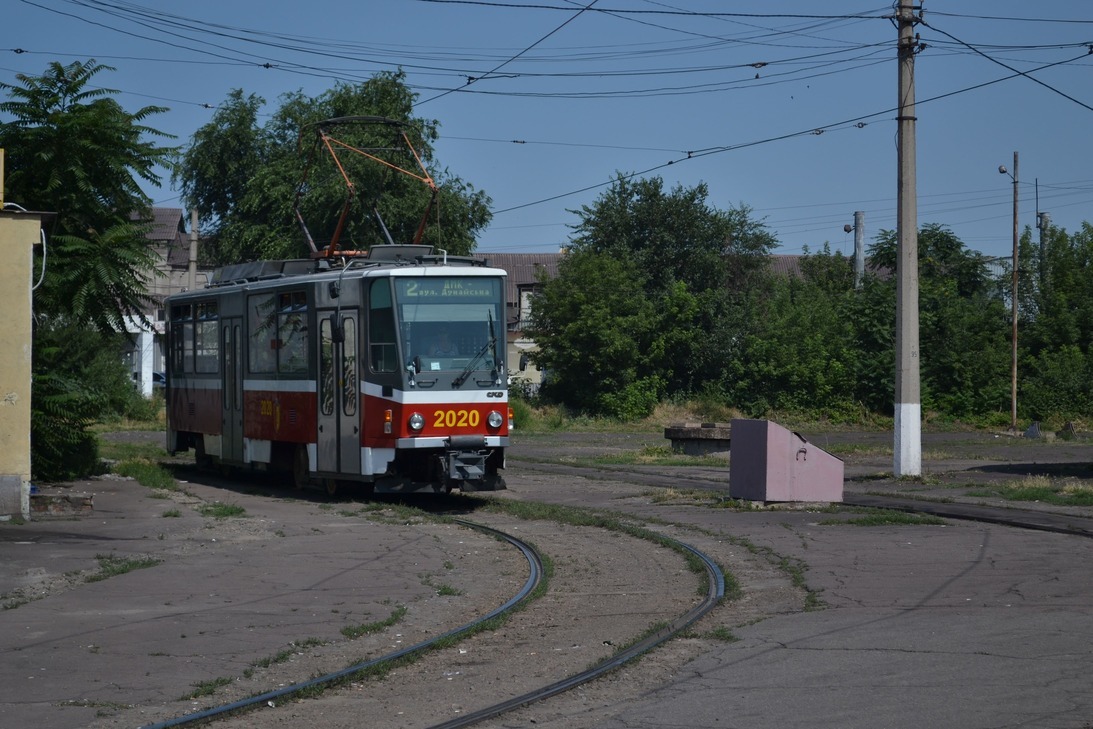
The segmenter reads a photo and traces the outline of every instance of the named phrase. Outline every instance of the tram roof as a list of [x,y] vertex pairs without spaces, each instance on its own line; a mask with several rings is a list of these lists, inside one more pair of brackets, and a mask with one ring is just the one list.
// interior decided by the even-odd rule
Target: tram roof
[[325,258],[258,261],[224,266],[215,270],[207,286],[203,289],[186,292],[182,296],[197,296],[232,287],[258,283],[283,283],[309,276],[319,280],[349,276],[362,277],[372,274],[403,276],[421,275],[432,276],[453,273],[469,273],[472,268],[475,275],[508,275],[504,269],[490,266],[486,260],[435,253],[433,247],[428,245],[383,245],[373,247],[366,255]]

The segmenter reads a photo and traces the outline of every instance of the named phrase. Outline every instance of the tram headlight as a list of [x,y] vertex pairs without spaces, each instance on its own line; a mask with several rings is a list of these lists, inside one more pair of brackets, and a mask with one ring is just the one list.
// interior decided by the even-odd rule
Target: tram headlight
[[488,414],[487,421],[490,428],[499,428],[503,422],[503,417],[498,411],[492,411]]
[[423,429],[425,422],[424,418],[420,413],[414,412],[409,418],[408,423],[409,427],[412,431],[419,432]]

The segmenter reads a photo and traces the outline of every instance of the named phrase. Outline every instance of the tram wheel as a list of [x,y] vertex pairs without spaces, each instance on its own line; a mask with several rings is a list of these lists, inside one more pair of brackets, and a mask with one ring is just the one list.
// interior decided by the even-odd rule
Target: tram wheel
[[195,465],[199,469],[204,470],[210,468],[213,462],[212,457],[207,454],[205,450],[204,440],[203,436],[199,435],[194,440]]
[[339,484],[337,479],[327,478],[323,480],[324,488],[328,496],[333,497],[337,494]]
[[311,482],[309,474],[309,460],[306,446],[302,444],[298,444],[294,452],[292,473],[294,486],[298,489],[306,488]]

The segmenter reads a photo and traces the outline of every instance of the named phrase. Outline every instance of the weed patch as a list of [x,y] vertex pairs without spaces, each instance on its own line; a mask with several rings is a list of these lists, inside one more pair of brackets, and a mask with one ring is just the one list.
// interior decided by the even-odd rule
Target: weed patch
[[363,624],[355,626],[347,626],[342,628],[341,634],[350,639],[354,639],[366,635],[378,632],[398,623],[405,615],[407,611],[407,607],[401,606],[393,611],[387,618],[376,622]]
[[219,688],[231,684],[234,679],[226,677],[221,677],[193,684],[195,690],[183,696],[179,700],[191,700],[211,695]]
[[820,520],[819,525],[883,526],[900,525],[916,526],[921,525],[943,525],[947,523],[944,519],[931,515],[881,509],[871,511],[862,515],[843,520],[837,519]]
[[1013,501],[1037,502],[1067,506],[1093,506],[1093,484],[1068,479],[1062,480],[1054,480],[1045,476],[1033,476],[1016,482],[999,484],[969,491],[967,495],[983,498],[1000,498]]
[[214,502],[210,504],[204,504],[199,507],[198,511],[202,516],[223,519],[231,517],[244,517],[246,513],[244,508],[238,505],[219,502]]
[[168,490],[178,490],[178,486],[173,476],[165,469],[156,463],[145,459],[132,459],[119,462],[113,468],[114,473],[126,477],[132,478],[148,488]]
[[148,557],[123,557],[116,555],[99,554],[95,556],[99,564],[99,571],[87,577],[86,582],[96,582],[137,570],[152,567],[162,563],[159,559]]

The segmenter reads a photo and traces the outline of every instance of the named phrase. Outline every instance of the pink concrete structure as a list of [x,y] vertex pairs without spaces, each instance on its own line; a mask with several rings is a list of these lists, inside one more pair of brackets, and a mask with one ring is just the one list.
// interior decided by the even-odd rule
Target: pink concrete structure
[[755,501],[772,502],[842,502],[844,465],[841,460],[810,443],[799,434],[766,420],[735,419],[731,421],[730,497]]

